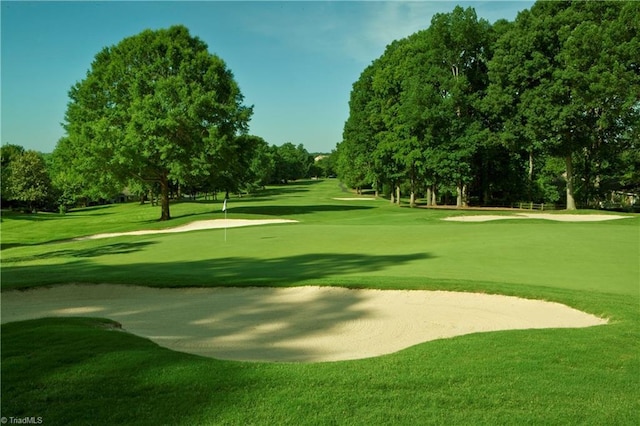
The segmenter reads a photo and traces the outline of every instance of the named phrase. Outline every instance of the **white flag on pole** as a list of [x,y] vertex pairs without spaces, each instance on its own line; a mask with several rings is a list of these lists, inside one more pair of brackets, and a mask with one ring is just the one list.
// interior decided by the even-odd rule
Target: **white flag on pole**
[[225,212],[226,212],[227,208],[227,200],[225,197],[223,204],[222,211]]

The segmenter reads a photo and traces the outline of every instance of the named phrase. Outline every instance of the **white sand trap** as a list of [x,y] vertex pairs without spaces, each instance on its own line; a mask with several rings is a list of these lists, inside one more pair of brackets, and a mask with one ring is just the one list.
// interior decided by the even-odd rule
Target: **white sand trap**
[[51,316],[81,316],[104,317],[120,322],[126,331],[148,338],[160,345],[174,350],[222,359],[260,361],[314,362],[359,359],[392,353],[426,341],[480,332],[521,329],[589,327],[608,323],[605,320],[558,303],[495,295],[436,291],[405,291],[355,290],[327,287],[264,288],[215,288],[159,289],[101,284],[97,285],[70,285],[24,291],[2,292],[2,323]]
[[567,222],[591,222],[612,220],[628,218],[632,216],[592,214],[585,215],[571,214],[529,213],[518,213],[514,215],[480,215],[458,216],[443,218],[442,220],[450,221],[469,222],[483,222],[497,220],[528,219],[540,219]]
[[77,241],[82,240],[107,238],[127,235],[142,235],[183,232],[200,230],[241,227],[250,226],[283,223],[293,223],[297,220],[279,219],[253,220],[243,219],[215,219],[213,220],[204,220],[192,222],[178,227],[154,230],[144,230],[115,233],[105,233],[77,238],[73,239]]

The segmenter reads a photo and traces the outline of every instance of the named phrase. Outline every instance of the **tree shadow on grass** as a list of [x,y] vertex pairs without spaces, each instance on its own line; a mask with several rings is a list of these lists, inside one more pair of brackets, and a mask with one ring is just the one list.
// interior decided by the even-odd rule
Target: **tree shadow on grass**
[[261,206],[240,206],[236,207],[230,206],[228,210],[230,214],[254,214],[259,215],[282,216],[309,214],[319,212],[339,212],[360,210],[369,210],[375,208],[371,206],[341,205],[339,204],[319,204],[315,205],[287,205],[279,206],[275,205]]
[[[322,279],[333,276],[337,277],[359,273],[380,271],[392,266],[400,265],[414,261],[428,259],[432,257],[426,253],[421,253],[398,255],[377,255],[326,253],[311,253],[286,257],[261,259],[243,258],[236,258],[232,257],[198,262],[187,269],[194,271],[199,271],[215,279],[215,282],[224,285],[266,285],[270,286],[291,285],[301,281],[311,281],[315,279]],[[186,285],[182,283],[175,283],[179,286]]]
[[89,258],[108,255],[121,254],[127,254],[142,250],[155,242],[151,241],[141,241],[143,242],[119,243],[108,244],[100,246],[82,249],[68,249],[51,251],[29,256],[15,257],[11,257],[3,259],[3,264],[9,264],[13,263],[53,259],[58,258]]
[[16,247],[28,246],[30,244],[16,243],[0,243],[0,252],[1,250],[10,249]]
[[338,278],[348,275],[381,271],[387,268],[432,258],[429,253],[418,253],[391,255],[378,255],[331,253],[310,253],[292,256],[269,258],[235,257],[218,258],[190,261],[107,264],[91,261],[91,257],[97,256],[99,252],[110,254],[142,249],[146,243],[126,245],[117,244],[78,253],[72,257],[79,258],[62,264],[52,265],[3,265],[2,289],[30,287],[37,285],[63,284],[71,282],[127,284],[160,287],[219,286],[288,286],[334,277]]
[[126,333],[114,332],[110,321],[86,318],[46,318],[2,325],[2,415],[18,418],[37,415],[47,424],[180,424],[208,409],[223,412],[234,408],[228,401],[229,396],[239,396],[261,379],[246,372],[247,368],[239,363],[216,361],[167,350],[148,340]]
[[12,212],[8,214],[3,212],[2,216],[2,220],[23,220],[33,222],[41,222],[55,220],[73,220],[78,218],[106,216],[114,214],[113,212],[104,212],[85,214],[77,212],[70,212],[65,214],[41,212],[33,213],[26,213]]

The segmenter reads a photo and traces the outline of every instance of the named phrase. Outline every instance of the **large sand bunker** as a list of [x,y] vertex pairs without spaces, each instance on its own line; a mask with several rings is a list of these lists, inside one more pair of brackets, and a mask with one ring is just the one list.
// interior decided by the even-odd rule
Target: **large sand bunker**
[[436,291],[354,290],[329,287],[257,288],[209,288],[163,289],[102,284],[98,285],[71,285],[2,293],[2,323],[42,317],[61,316],[105,317],[120,322],[124,330],[150,339],[160,345],[175,350],[222,359],[254,361],[318,362],[366,358],[391,353],[427,341],[479,332],[518,329],[585,327],[606,324],[605,320],[557,303],[495,295]]

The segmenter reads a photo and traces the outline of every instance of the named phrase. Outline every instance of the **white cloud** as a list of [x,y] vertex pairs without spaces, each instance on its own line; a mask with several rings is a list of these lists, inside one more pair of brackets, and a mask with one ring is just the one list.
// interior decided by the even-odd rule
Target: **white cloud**
[[356,28],[351,31],[345,32],[345,38],[343,47],[346,54],[356,60],[369,62],[382,54],[386,46],[395,40],[404,38],[420,30],[425,29],[429,26],[432,15],[439,11],[446,11],[451,7],[447,4],[436,2],[378,2],[365,4],[362,9],[363,13]]
[[312,52],[333,56],[337,53],[364,64],[368,63],[383,53],[385,47],[394,40],[403,38],[421,29],[427,28],[434,11],[449,11],[451,4],[436,2],[401,2],[293,2],[257,4],[243,17],[245,29],[294,50]]

